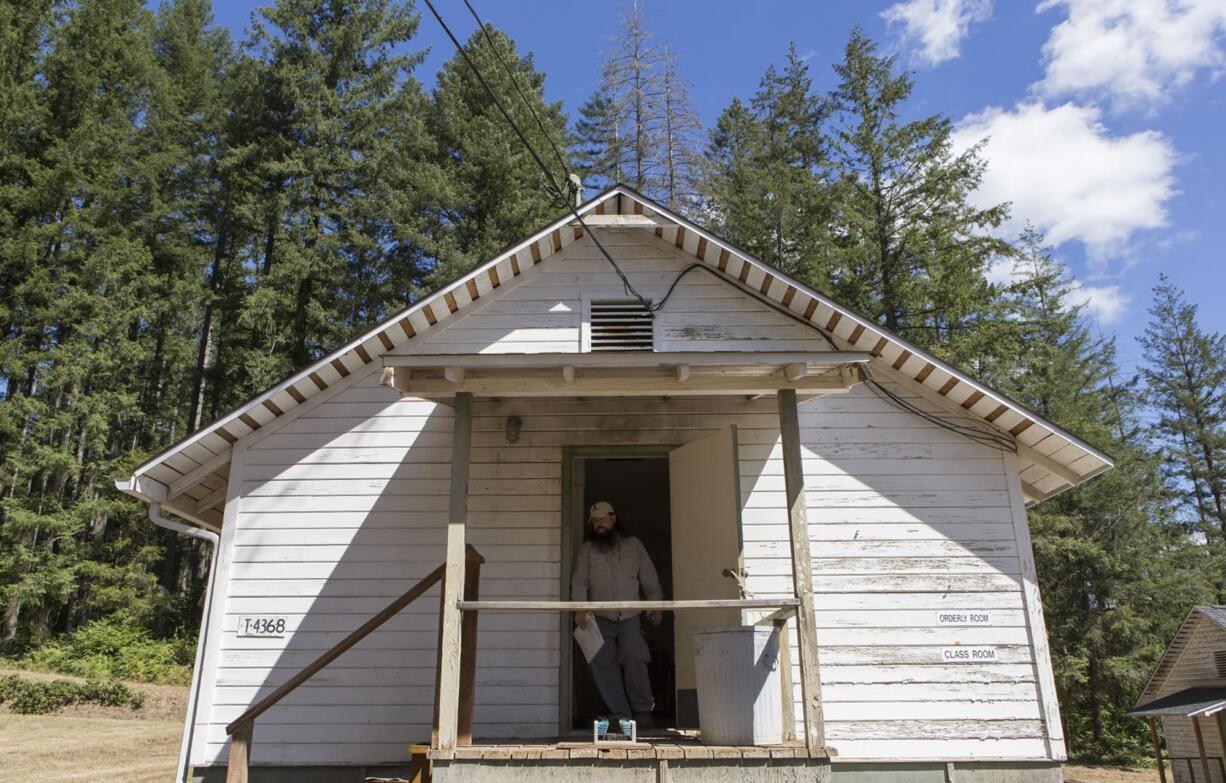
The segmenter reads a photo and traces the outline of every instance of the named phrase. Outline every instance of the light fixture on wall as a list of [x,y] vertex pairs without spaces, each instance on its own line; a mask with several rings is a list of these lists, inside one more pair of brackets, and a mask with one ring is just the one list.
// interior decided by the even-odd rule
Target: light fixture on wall
[[522,419],[518,416],[510,416],[506,418],[505,433],[507,442],[513,444],[518,443],[522,426]]

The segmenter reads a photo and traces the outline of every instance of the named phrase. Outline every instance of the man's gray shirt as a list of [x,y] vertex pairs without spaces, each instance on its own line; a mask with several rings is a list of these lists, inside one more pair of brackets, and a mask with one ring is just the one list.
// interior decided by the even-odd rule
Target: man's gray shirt
[[[643,544],[634,536],[616,536],[608,550],[603,550],[590,541],[584,541],[576,555],[572,573],[572,601],[631,601],[640,600],[639,588],[641,584],[646,600],[663,600],[663,594],[655,568]],[[623,620],[640,614],[637,610],[597,612],[600,617],[615,620]]]

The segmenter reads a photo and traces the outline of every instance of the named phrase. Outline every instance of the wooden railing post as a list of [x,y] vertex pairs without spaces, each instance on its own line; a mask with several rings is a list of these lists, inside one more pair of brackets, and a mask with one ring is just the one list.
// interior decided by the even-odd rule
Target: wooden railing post
[[227,783],[247,783],[248,779],[250,754],[254,721],[247,721],[231,732],[231,744],[225,782]]
[[796,740],[795,719],[795,702],[790,655],[789,632],[787,619],[774,621],[774,627],[778,629],[780,677],[782,709],[782,735],[784,740],[789,742]]
[[431,742],[431,748],[438,748],[439,726],[441,694],[441,683],[443,663],[443,631],[447,593],[446,586],[446,575],[440,581],[438,631],[436,653],[436,663]]
[[[471,745],[475,695],[475,680],[479,613],[474,611],[464,613],[462,624],[461,660],[459,691],[457,745]],[[479,601],[480,570],[483,559],[470,545],[467,549],[467,563],[465,577],[464,600]]]

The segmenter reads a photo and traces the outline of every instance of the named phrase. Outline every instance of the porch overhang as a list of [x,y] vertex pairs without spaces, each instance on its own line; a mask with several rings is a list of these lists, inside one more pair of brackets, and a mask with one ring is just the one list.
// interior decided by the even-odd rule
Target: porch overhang
[[436,398],[467,392],[479,397],[551,397],[739,395],[756,396],[791,389],[804,396],[846,391],[864,378],[858,368],[872,360],[870,352],[681,352],[659,353],[645,351],[535,354],[467,354],[384,356],[383,383],[399,391],[402,396]]
[[1126,714],[1131,717],[1143,718],[1162,717],[1209,717],[1226,710],[1226,687],[1191,687],[1139,706]]

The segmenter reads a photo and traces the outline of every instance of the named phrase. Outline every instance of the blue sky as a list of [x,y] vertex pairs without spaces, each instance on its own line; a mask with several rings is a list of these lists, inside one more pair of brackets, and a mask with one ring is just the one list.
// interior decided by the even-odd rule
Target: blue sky
[[[990,168],[978,198],[986,202],[1012,201],[1015,228],[1029,220],[1045,231],[1075,275],[1101,331],[1117,336],[1123,375],[1131,375],[1141,356],[1134,338],[1144,329],[1151,288],[1164,272],[1198,304],[1203,327],[1226,332],[1224,245],[1226,241],[1226,143],[1226,0],[904,0],[900,2],[747,2],[646,0],[660,37],[677,53],[703,123],[709,127],[734,96],[751,96],[768,65],[781,62],[791,41],[808,61],[817,89],[830,89],[849,29],[856,23],[913,72],[917,82],[909,110],[915,116],[942,113],[957,122],[959,144],[969,144],[990,136],[985,152]],[[561,101],[572,116],[593,88],[622,4],[552,0],[474,1],[484,19],[507,31],[546,74],[546,97]],[[425,6],[416,45],[430,53],[415,75],[429,87],[441,63],[454,52]],[[216,18],[241,40],[257,1],[216,0]],[[461,0],[435,0],[441,13],[462,40],[475,28]],[[993,270],[1003,280],[1008,269]]]

